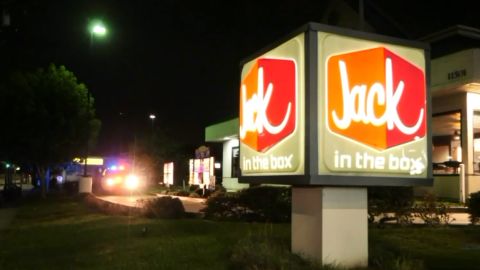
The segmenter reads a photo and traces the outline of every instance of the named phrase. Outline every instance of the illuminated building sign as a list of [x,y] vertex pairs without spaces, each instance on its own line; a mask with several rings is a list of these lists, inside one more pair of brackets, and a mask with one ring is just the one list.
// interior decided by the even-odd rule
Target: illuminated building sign
[[174,184],[174,163],[172,162],[168,162],[170,163],[164,163],[164,172],[163,170],[164,177],[164,181],[163,181],[165,185],[169,186]]
[[243,175],[270,175],[293,174],[303,174],[303,120],[304,116],[303,109],[303,97],[304,93],[303,74],[304,67],[303,52],[303,34],[290,40],[276,48],[250,61],[243,66],[240,90],[240,121],[239,132],[241,153],[240,164]]
[[189,185],[197,185],[208,188],[215,189],[215,184],[214,163],[214,157],[208,157],[210,158],[192,159],[189,160]]
[[309,24],[300,30],[302,34],[294,34],[283,43],[266,53],[260,54],[243,65],[240,90],[240,152],[241,182],[260,183],[279,183],[305,185],[420,185],[431,184],[431,142],[429,122],[430,116],[430,96],[427,90],[427,45],[420,43],[316,24]]

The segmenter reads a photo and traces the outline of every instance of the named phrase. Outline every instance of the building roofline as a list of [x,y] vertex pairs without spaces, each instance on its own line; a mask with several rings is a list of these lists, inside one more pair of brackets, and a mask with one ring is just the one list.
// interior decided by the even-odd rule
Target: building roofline
[[421,38],[418,40],[430,43],[434,43],[451,37],[458,36],[466,37],[474,39],[480,40],[480,29],[475,28],[473,27],[462,25],[455,25],[442,30],[441,30],[425,36]]

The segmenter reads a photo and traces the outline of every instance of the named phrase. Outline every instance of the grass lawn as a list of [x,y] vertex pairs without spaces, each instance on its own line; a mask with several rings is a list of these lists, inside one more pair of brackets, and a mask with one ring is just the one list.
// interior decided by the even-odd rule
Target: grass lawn
[[370,229],[369,232],[371,253],[378,258],[391,258],[392,256],[401,257],[405,257],[422,261],[426,269],[463,269],[467,270],[480,269],[480,226],[452,226],[430,227],[421,226],[405,227],[400,227],[396,226],[383,229]]
[[[288,241],[290,227],[286,224],[272,226],[263,224],[254,224],[227,222],[216,222],[198,219],[166,220],[152,219],[130,216],[107,216],[87,207],[81,200],[64,197],[43,199],[39,199],[26,202],[19,207],[14,221],[8,228],[0,232],[0,269],[227,269],[230,265],[229,259],[232,248],[240,239],[250,234],[259,234],[267,230],[273,235],[278,235]],[[141,233],[144,227],[148,228],[147,234]]]
[[[264,260],[272,257],[278,263],[259,262],[257,269],[321,269],[288,254],[290,242],[290,224],[262,224],[235,222],[217,222],[199,219],[165,220],[144,218],[133,216],[108,216],[89,208],[78,198],[52,196],[45,200],[37,199],[28,200],[19,207],[13,223],[0,233],[0,269],[179,269],[244,269],[243,262],[251,260]],[[426,227],[399,227],[394,226],[382,228],[371,227],[370,232],[370,253],[371,269],[423,269],[446,269],[480,269],[480,226],[430,228]],[[149,228],[146,233],[141,232],[144,227]]]

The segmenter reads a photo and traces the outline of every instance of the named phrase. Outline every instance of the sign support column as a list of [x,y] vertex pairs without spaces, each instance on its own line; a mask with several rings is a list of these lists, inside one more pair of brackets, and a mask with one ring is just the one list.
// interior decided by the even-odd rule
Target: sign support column
[[367,202],[367,188],[339,187],[292,187],[292,252],[319,261],[324,265],[332,265],[346,267],[366,267],[368,263],[368,225]]

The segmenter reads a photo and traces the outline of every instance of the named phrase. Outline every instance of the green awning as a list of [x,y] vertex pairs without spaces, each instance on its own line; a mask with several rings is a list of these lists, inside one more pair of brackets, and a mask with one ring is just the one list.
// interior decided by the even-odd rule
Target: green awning
[[208,142],[223,141],[227,139],[228,138],[232,139],[230,138],[238,137],[239,123],[239,118],[235,118],[230,120],[215,124],[209,126],[205,128],[205,141]]

